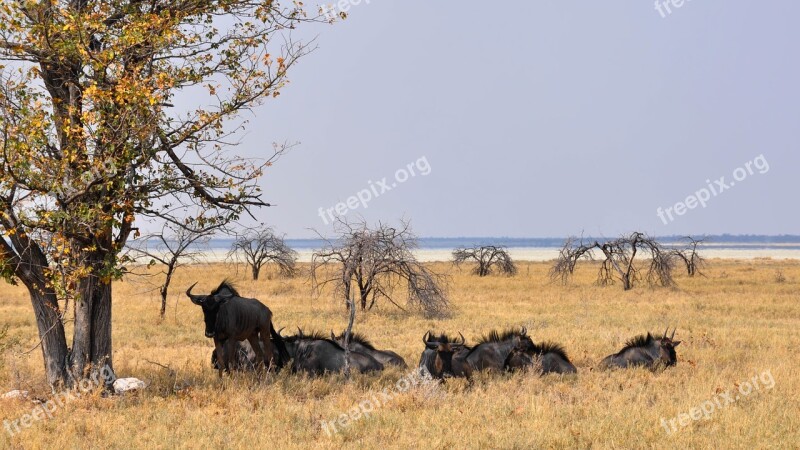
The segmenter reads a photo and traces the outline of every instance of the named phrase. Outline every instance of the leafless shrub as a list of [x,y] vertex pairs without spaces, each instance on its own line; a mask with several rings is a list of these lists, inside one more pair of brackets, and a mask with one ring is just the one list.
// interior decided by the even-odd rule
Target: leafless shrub
[[166,308],[169,286],[176,270],[187,263],[198,262],[202,254],[202,247],[221,226],[214,225],[196,228],[185,226],[178,226],[168,222],[163,225],[161,232],[144,236],[128,243],[125,259],[130,262],[135,262],[143,258],[149,260],[145,267],[150,268],[158,264],[163,266],[161,273],[164,277],[158,288],[161,298],[160,318],[165,318]]
[[365,222],[347,222],[340,219],[335,226],[338,238],[334,241],[325,239],[326,246],[313,254],[311,268],[312,284],[316,293],[327,284],[334,284],[336,293],[344,299],[352,311],[356,304],[356,297],[362,311],[371,309],[381,297],[399,308],[405,310],[393,296],[398,286],[405,285],[407,293],[407,306],[423,311],[427,316],[440,316],[447,313],[449,305],[444,288],[445,282],[444,277],[431,271],[428,267],[417,261],[411,251],[417,246],[416,238],[407,222],[402,222],[399,229],[379,223],[374,229],[368,227]]
[[636,263],[636,257],[642,254],[649,256],[649,263],[644,271],[644,277],[649,285],[674,286],[672,275],[673,263],[671,255],[655,240],[638,231],[629,235],[603,242],[595,241],[589,244],[575,238],[568,239],[561,251],[550,272],[551,279],[566,282],[571,276],[578,261],[582,258],[590,260],[595,260],[595,252],[599,251],[604,258],[599,269],[597,283],[601,285],[608,285],[620,280],[624,290],[630,290],[640,279],[640,268]]
[[680,261],[683,262],[686,267],[688,276],[692,277],[698,274],[703,275],[700,271],[707,264],[705,259],[700,256],[698,252],[698,247],[705,241],[701,239],[696,239],[688,235],[685,239],[688,241],[688,242],[685,248],[672,249],[669,253],[675,258]]
[[774,279],[777,284],[785,283],[787,280],[785,276],[781,270],[780,269],[776,271]]
[[467,261],[475,261],[477,264],[472,273],[482,277],[491,274],[495,268],[505,275],[512,276],[517,273],[517,269],[506,248],[501,246],[477,246],[469,248],[459,248],[453,251],[454,264],[459,265]]
[[563,284],[567,283],[569,279],[573,274],[578,261],[581,259],[592,260],[591,247],[584,244],[582,238],[579,242],[576,237],[568,237],[559,252],[559,256],[556,260],[550,272],[550,276],[553,281],[558,280]]
[[262,228],[249,230],[236,236],[235,240],[228,254],[228,258],[240,262],[244,262],[251,270],[253,280],[258,280],[261,270],[266,264],[274,263],[282,276],[291,277],[295,276],[297,272],[296,264],[298,253],[286,245],[284,237],[276,235],[272,228]]

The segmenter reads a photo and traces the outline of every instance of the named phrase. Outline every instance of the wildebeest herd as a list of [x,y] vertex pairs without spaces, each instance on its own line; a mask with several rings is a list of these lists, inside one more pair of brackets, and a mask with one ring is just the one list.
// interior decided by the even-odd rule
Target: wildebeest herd
[[[316,375],[342,372],[346,366],[361,373],[380,371],[388,366],[407,367],[406,361],[394,351],[376,349],[365,336],[356,333],[350,334],[349,351],[345,351],[345,332],[337,336],[331,331],[329,336],[316,332],[306,333],[298,328],[296,335],[284,336],[274,328],[271,310],[258,300],[241,297],[229,281],[224,281],[208,295],[192,294],[193,284],[186,292],[193,303],[203,308],[206,337],[214,339],[215,348],[212,352],[212,364],[221,374],[231,370],[262,370],[272,368],[278,370],[289,365],[292,371]],[[424,345],[419,364],[435,378],[471,378],[474,372],[534,370],[541,374],[577,374],[577,369],[570,361],[564,348],[553,342],[535,344],[524,327],[503,332],[491,331],[470,347],[461,333],[457,339],[443,333],[435,334],[429,331],[421,338]],[[677,364],[676,348],[681,341],[674,341],[674,329],[669,337],[667,329],[660,338],[649,333],[630,339],[619,352],[608,356],[601,361],[599,368],[625,368],[639,366],[656,369]]]

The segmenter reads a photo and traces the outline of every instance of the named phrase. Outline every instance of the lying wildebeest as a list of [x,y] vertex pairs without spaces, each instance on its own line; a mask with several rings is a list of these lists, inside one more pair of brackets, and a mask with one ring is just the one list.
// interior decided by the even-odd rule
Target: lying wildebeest
[[[204,315],[206,337],[213,338],[218,361],[220,378],[223,371],[229,371],[232,362],[237,356],[237,342],[247,340],[255,354],[256,365],[269,367],[273,365],[280,367],[288,358],[284,344],[272,324],[272,314],[268,307],[256,299],[242,298],[229,281],[225,280],[209,295],[195,295],[190,292],[197,283],[191,286],[186,293],[193,303],[202,307]],[[279,356],[274,358],[272,340]]]
[[[293,359],[292,368],[293,373],[300,371],[306,372],[310,375],[322,375],[329,372],[334,373],[343,372],[345,367],[345,350],[341,345],[319,333],[305,334],[302,330],[298,330],[298,334],[294,336],[288,336],[284,338],[288,354]],[[384,370],[384,366],[372,356],[351,350],[349,354],[349,361],[352,369],[361,373]]]
[[572,374],[577,373],[577,369],[570,361],[564,349],[558,344],[550,342],[545,342],[539,345],[533,344],[532,348],[526,351],[523,348],[528,346],[523,344],[522,348],[514,348],[509,355],[505,363],[505,368],[510,371],[532,367],[537,367],[542,375],[551,373],[562,374]]
[[423,338],[425,349],[422,353],[420,360],[419,367],[424,368],[429,372],[432,377],[442,379],[453,377],[464,377],[469,379],[472,373],[472,369],[465,359],[471,349],[465,346],[465,338],[459,333],[461,340],[457,341],[448,337],[445,333],[440,333],[438,337],[428,331]]
[[[403,358],[393,351],[385,350],[378,350],[362,335],[358,333],[351,333],[349,344],[350,350],[369,355],[385,366],[393,365],[402,368],[407,368],[407,365]],[[344,346],[345,332],[343,332],[337,337],[331,330],[331,339],[338,343],[340,346]]]
[[667,337],[668,327],[662,338],[655,338],[650,333],[638,336],[628,341],[623,349],[617,353],[610,355],[603,359],[600,365],[601,368],[624,368],[638,366],[643,366],[653,369],[675,365],[677,362],[675,348],[682,342],[673,340],[675,332],[674,328],[670,337]]
[[[256,354],[252,347],[248,341],[239,342],[235,341],[234,357],[229,362],[229,370],[240,371],[255,371],[258,367],[256,364]],[[211,364],[213,368],[219,370],[221,366],[218,361],[216,349],[211,351]]]
[[534,345],[530,337],[527,336],[527,329],[524,327],[519,330],[509,330],[502,333],[493,330],[488,335],[483,337],[467,356],[466,359],[470,366],[477,370],[494,370],[501,371],[506,368],[506,361],[513,350],[517,350],[532,355]]

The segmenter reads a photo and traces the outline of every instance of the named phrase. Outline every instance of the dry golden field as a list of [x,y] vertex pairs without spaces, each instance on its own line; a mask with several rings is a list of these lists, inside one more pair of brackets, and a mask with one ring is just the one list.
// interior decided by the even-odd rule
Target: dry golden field
[[[396,350],[414,367],[422,350],[421,338],[427,329],[462,332],[470,343],[492,328],[526,325],[535,341],[552,340],[563,343],[580,373],[575,377],[539,377],[532,374],[481,375],[471,387],[459,380],[442,386],[416,386],[397,394],[397,383],[406,373],[396,368],[374,376],[357,376],[348,384],[338,377],[308,379],[285,372],[264,379],[242,374],[218,379],[209,362],[212,343],[203,336],[202,312],[180,293],[192,282],[199,280],[197,292],[210,290],[227,274],[237,281],[243,295],[257,297],[272,309],[277,327],[337,330],[345,325],[344,307],[327,297],[312,298],[308,278],[245,280],[246,273],[223,265],[187,267],[177,274],[165,321],[158,319],[158,299],[143,282],[131,279],[115,283],[114,330],[114,365],[119,377],[134,376],[150,383],[143,393],[105,399],[96,392],[76,399],[12,437],[2,429],[2,448],[402,448],[800,448],[800,379],[797,352],[800,347],[800,261],[759,260],[749,261],[712,260],[704,278],[678,277],[678,289],[638,288],[630,292],[594,286],[594,269],[585,265],[568,287],[547,282],[547,263],[521,263],[519,276],[478,278],[442,262],[434,265],[451,275],[450,296],[456,312],[447,320],[430,320],[386,306],[358,318],[357,327],[381,347]],[[23,288],[5,286],[0,297],[0,325],[9,325],[0,366],[0,393],[17,388],[29,390],[32,396],[46,399],[51,396],[44,382],[40,349],[23,355],[38,342],[29,300]],[[669,324],[677,327],[679,365],[658,374],[643,369],[606,372],[592,369],[602,357],[619,349],[627,338],[648,331],[661,332]],[[335,420],[386,387],[396,394],[391,400],[328,435],[320,422]],[[34,409],[30,400],[0,400],[0,420],[15,420]],[[694,407],[707,408],[706,418],[690,419]],[[675,419],[675,431],[668,433],[660,419]],[[755,385],[748,396],[739,392]]]

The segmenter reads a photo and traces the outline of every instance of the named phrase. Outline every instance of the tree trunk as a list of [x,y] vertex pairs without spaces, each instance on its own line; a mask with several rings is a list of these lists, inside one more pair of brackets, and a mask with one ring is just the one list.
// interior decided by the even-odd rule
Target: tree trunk
[[[52,291],[44,292],[36,287],[28,287],[35,314],[40,337],[47,380],[54,391],[75,386],[78,381],[91,377],[107,365],[106,374],[113,374],[111,354],[111,283],[82,283],[80,296],[75,302],[75,326],[72,353],[68,351],[64,328],[60,318],[55,295]],[[86,281],[98,279],[92,276]]]
[[345,331],[344,342],[343,346],[345,351],[345,361],[344,374],[345,378],[349,380],[351,374],[350,355],[350,350],[349,345],[355,318],[355,301],[348,298],[349,313],[348,320],[348,325]]
[[624,274],[621,278],[621,279],[623,283],[623,289],[626,291],[631,289],[632,288],[629,274]]
[[165,284],[160,290],[161,301],[160,314],[160,319],[164,319],[166,311],[167,297],[167,287]]
[[171,283],[171,279],[173,274],[175,270],[175,265],[173,264],[168,265],[164,283],[160,289],[161,303],[160,314],[160,318],[164,319],[166,311],[167,300],[168,294],[168,290]]
[[252,277],[254,281],[260,280],[259,279],[260,271],[260,267],[256,265],[252,265]]
[[72,357],[69,370],[76,381],[99,375],[101,369],[106,366],[105,374],[113,374],[112,355],[111,314],[111,281],[99,276],[104,267],[104,257],[92,254],[92,273],[78,282],[78,293],[75,303],[75,325],[73,339]]
[[60,317],[55,293],[51,290],[41,290],[37,287],[28,286],[29,292],[35,315],[40,339],[47,381],[54,392],[62,389],[71,385],[67,376],[66,365],[68,353],[65,331]]

